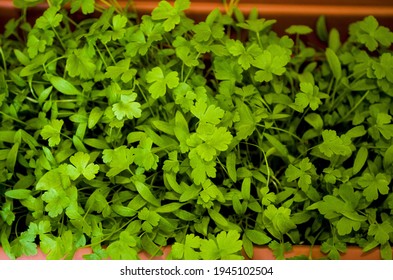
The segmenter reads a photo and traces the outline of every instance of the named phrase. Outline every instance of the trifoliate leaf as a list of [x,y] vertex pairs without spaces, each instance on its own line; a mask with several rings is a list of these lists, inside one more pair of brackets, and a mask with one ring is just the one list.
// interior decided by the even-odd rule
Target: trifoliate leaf
[[138,254],[138,252],[136,248],[137,243],[136,238],[126,231],[122,231],[119,236],[119,240],[112,242],[106,249],[107,252],[109,256],[112,260],[135,260],[139,259]]
[[59,25],[63,18],[63,15],[58,13],[58,8],[54,6],[52,6],[47,9],[42,16],[37,19],[36,24],[37,27],[43,29],[55,28],[55,27],[59,26]]
[[147,232],[152,232],[154,227],[157,227],[159,222],[161,218],[161,216],[155,212],[149,210],[145,207],[139,212],[138,217],[140,219],[145,221],[142,225],[142,229],[146,231]]
[[108,66],[106,70],[105,77],[110,78],[115,81],[119,79],[120,77],[122,81],[126,83],[132,80],[136,74],[137,70],[130,67],[131,60],[128,58],[118,62],[115,66]]
[[285,173],[285,177],[286,176],[288,181],[293,181],[299,178],[298,185],[303,191],[307,192],[308,189],[312,182],[310,172],[313,168],[313,164],[310,162],[308,158],[304,158],[297,166],[299,167],[297,167],[291,164],[288,167]]
[[291,210],[288,208],[282,206],[277,209],[274,205],[269,205],[264,212],[264,220],[268,231],[277,238],[285,234],[290,230],[297,227],[291,219]]
[[259,69],[255,74],[256,81],[261,82],[268,82],[272,80],[274,75],[280,76],[284,74],[286,70],[285,67],[290,60],[290,52],[286,49],[278,45],[272,44],[265,50],[263,50],[261,54],[256,57],[252,63],[252,65]]
[[369,173],[364,173],[358,182],[361,187],[364,188],[363,194],[365,195],[366,199],[370,202],[376,200],[380,194],[384,195],[388,194],[389,190],[389,185],[391,181],[391,177],[383,173],[379,173],[375,176]]
[[71,77],[79,77],[83,79],[90,79],[94,77],[96,70],[96,64],[95,64],[91,54],[86,47],[81,49],[75,49],[72,53],[68,55],[66,63],[66,70]]
[[322,103],[322,98],[327,98],[328,96],[329,95],[319,92],[319,88],[317,86],[307,82],[302,82],[300,85],[301,92],[297,93],[296,95],[295,104],[301,108],[301,112],[302,110],[309,106],[314,112]]
[[375,240],[381,244],[383,244],[389,241],[390,240],[390,236],[393,232],[393,227],[389,221],[385,220],[383,223],[379,224],[380,223],[371,224],[368,231],[368,235],[374,236]]
[[216,176],[216,167],[215,169],[216,164],[215,161],[206,161],[201,158],[198,154],[195,148],[189,153],[190,162],[191,168],[192,166],[192,171],[191,176],[196,184],[199,185],[203,183],[208,178],[206,177],[215,178]]
[[105,174],[109,177],[112,177],[116,175],[125,170],[128,170],[131,164],[133,163],[135,156],[133,148],[129,149],[125,146],[123,145],[121,146],[114,149],[115,150],[105,149],[103,152],[103,160],[108,166],[109,164],[110,170]]
[[270,27],[275,23],[276,23],[276,20],[267,20],[263,18],[259,18],[261,19],[249,19],[244,22],[239,23],[236,25],[244,29],[252,31],[256,33],[259,33]]
[[62,127],[64,121],[62,120],[53,119],[50,124],[44,126],[40,134],[46,141],[48,138],[49,147],[53,147],[59,144],[61,140],[60,135]]
[[156,169],[158,165],[157,164],[159,160],[158,156],[152,152],[152,146],[153,142],[151,138],[146,138],[142,140],[141,139],[140,143],[136,149],[134,149],[135,156],[134,160],[135,164],[136,164],[144,168],[145,170]]
[[337,136],[336,131],[332,130],[324,130],[322,133],[323,143],[321,143],[318,147],[320,151],[328,157],[332,157],[332,155],[339,155],[346,156],[351,155],[352,151],[350,147],[351,142],[349,138],[345,137],[345,135],[340,136],[342,137]]
[[152,95],[152,97],[156,99],[165,95],[167,88],[172,89],[176,87],[179,83],[178,72],[173,71],[164,76],[164,74],[161,68],[159,67],[155,67],[150,71],[146,74],[146,78],[147,82],[153,84],[149,87],[149,91]]
[[232,230],[228,232],[222,232],[217,235],[215,239],[202,240],[200,248],[201,254],[202,259],[207,260],[215,260],[219,259],[228,260],[238,260],[243,259],[240,253],[242,246],[242,242],[240,239],[239,241],[240,235],[237,231]]
[[169,153],[168,154],[168,159],[164,161],[163,169],[164,171],[178,173],[179,169],[179,162],[177,156],[178,156],[178,152],[177,151],[173,151]]
[[75,0],[71,2],[71,13],[74,13],[78,11],[78,10],[82,10],[82,13],[85,15],[92,13],[95,11],[95,0]]
[[345,253],[347,248],[346,247],[345,243],[344,243],[340,241],[336,241],[332,238],[329,238],[328,240],[322,243],[321,247],[321,251],[326,254],[328,254],[328,257],[331,259],[336,260],[340,259],[340,253]]
[[386,47],[390,47],[391,43],[393,43],[393,34],[387,27],[379,26],[378,22],[374,16],[367,16],[364,20],[354,23],[349,26],[349,31],[351,36],[359,42],[363,44],[367,47],[369,51],[375,51],[379,45]]
[[87,180],[91,180],[94,179],[99,170],[99,166],[98,165],[93,163],[89,163],[90,159],[90,155],[82,152],[78,152],[71,157],[70,158],[70,162],[74,165],[68,165],[68,168],[69,174],[72,180],[76,180],[80,175],[83,175]]
[[112,109],[115,115],[118,120],[123,120],[125,116],[128,119],[138,118],[141,117],[142,110],[141,109],[141,105],[139,102],[135,102],[137,95],[137,94],[133,92],[134,93],[128,94],[122,94],[120,98],[120,102],[116,103],[112,105]]
[[225,112],[221,108],[214,106],[216,105],[210,105],[208,108],[206,102],[202,101],[197,101],[194,107],[192,107],[191,111],[195,116],[199,118],[200,121],[203,122],[214,124],[219,124],[221,118],[223,117]]
[[172,6],[169,2],[165,1],[160,1],[158,5],[152,12],[152,19],[155,20],[164,20],[163,25],[166,32],[170,31],[175,28],[176,25],[180,23],[181,17],[183,15],[183,11],[189,8],[190,4],[190,0],[176,0],[174,6]]
[[198,260],[200,257],[200,253],[195,250],[200,248],[201,240],[199,236],[195,236],[194,234],[187,234],[183,245],[183,243],[176,242],[172,247],[171,253],[174,259]]

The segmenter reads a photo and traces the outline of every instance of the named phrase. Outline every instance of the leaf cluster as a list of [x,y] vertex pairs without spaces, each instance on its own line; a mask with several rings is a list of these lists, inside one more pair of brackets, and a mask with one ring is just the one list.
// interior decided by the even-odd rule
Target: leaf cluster
[[[85,258],[137,259],[141,249],[153,256],[162,254],[161,246],[173,245],[169,259],[242,259],[242,250],[252,258],[254,245],[268,245],[279,259],[295,244],[319,244],[329,258],[337,258],[352,244],[363,247],[364,252],[380,246],[382,258],[392,259],[393,225],[393,195],[392,188],[393,164],[393,77],[392,32],[371,16],[349,26],[349,39],[341,43],[337,29],[327,30],[324,18],[319,19],[316,32],[326,47],[311,48],[302,36],[315,31],[306,26],[290,26],[282,37],[273,31],[275,21],[262,19],[254,10],[247,18],[234,8],[234,17],[214,9],[203,22],[196,23],[183,12],[190,6],[190,0],[161,1],[151,14],[137,19],[134,14],[115,5],[104,8],[94,1],[52,1],[50,6],[33,25],[23,17],[9,22],[0,38],[0,244],[11,258],[35,254],[39,245],[50,259],[70,258],[78,248],[90,246],[94,252]],[[70,15],[78,11],[87,15],[97,10],[99,17],[88,17],[76,23]],[[16,1],[20,7],[27,8],[33,1]],[[71,11],[64,8],[65,2],[70,2]]]

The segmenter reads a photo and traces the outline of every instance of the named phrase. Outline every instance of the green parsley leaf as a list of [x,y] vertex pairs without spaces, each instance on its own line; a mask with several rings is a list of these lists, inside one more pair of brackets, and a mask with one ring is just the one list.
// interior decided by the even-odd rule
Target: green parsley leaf
[[191,176],[194,181],[196,185],[199,185],[206,181],[207,177],[214,178],[216,177],[216,167],[215,169],[216,163],[213,161],[206,161],[200,157],[195,148],[189,152],[190,163],[192,170]]
[[277,208],[273,205],[269,205],[264,212],[264,222],[268,231],[277,238],[281,238],[282,235],[286,234],[290,230],[296,228],[296,226],[291,218],[291,210],[288,208],[282,206]]
[[244,22],[240,23],[239,23],[236,25],[244,29],[252,31],[256,33],[259,33],[267,29],[277,22],[276,20],[267,20],[263,18],[259,18],[261,19],[249,19]]
[[274,75],[280,76],[284,74],[286,70],[285,65],[289,62],[290,58],[289,54],[279,45],[271,45],[265,50],[263,50],[261,54],[255,58],[252,65],[262,70],[258,70],[255,74],[255,80],[261,82],[268,82],[272,80]]
[[147,82],[153,84],[149,87],[149,91],[154,99],[164,96],[167,90],[166,88],[172,89],[178,86],[179,82],[178,73],[174,71],[170,72],[166,75],[164,77],[164,73],[160,67],[155,67],[150,71],[146,74],[146,78]]
[[68,165],[68,168],[69,174],[72,180],[76,180],[80,175],[83,175],[87,180],[91,180],[95,178],[99,170],[99,166],[98,165],[93,163],[89,163],[90,159],[90,155],[82,152],[78,152],[71,157],[70,158],[70,162],[74,165]]
[[95,10],[95,0],[75,0],[71,2],[71,13],[74,13],[78,11],[78,10],[82,10],[82,13],[85,15],[93,13]]
[[139,259],[138,254],[138,252],[136,248],[137,242],[136,238],[126,231],[122,231],[119,236],[119,240],[113,242],[106,248],[106,252],[107,252],[109,257],[114,260],[135,260]]
[[118,62],[115,66],[108,66],[106,70],[105,77],[110,78],[115,81],[117,81],[119,77],[125,83],[129,82],[130,81],[135,77],[137,70],[132,68],[133,69],[130,69],[130,65],[131,61],[130,58],[128,58]]
[[141,109],[141,104],[135,101],[137,97],[137,94],[133,92],[134,93],[128,94],[121,94],[120,100],[121,101],[112,105],[112,109],[115,115],[118,120],[123,120],[124,118],[125,117],[129,119],[137,118],[141,117],[142,110]]
[[369,235],[374,236],[375,240],[381,244],[384,244],[390,240],[390,236],[393,232],[393,227],[389,221],[385,220],[383,223],[379,224],[380,223],[371,224],[369,228],[368,233]]
[[299,179],[298,181],[298,185],[303,191],[307,192],[309,187],[310,186],[312,182],[311,178],[310,171],[314,170],[315,168],[311,162],[310,163],[309,158],[304,158],[298,165],[298,167],[293,166],[295,165],[290,164],[287,169],[285,173],[286,177],[287,177],[288,181],[293,181],[297,179]]
[[245,48],[241,41],[236,40],[228,40],[226,44],[226,46],[230,54],[234,56],[238,56],[238,62],[242,67],[245,70],[249,69],[252,63],[258,56],[262,55],[262,50],[258,45],[254,43],[249,46]]
[[164,161],[163,169],[164,171],[178,173],[180,168],[179,169],[178,153],[177,151],[173,151],[169,153],[168,154],[168,159]]
[[62,127],[65,121],[61,120],[53,119],[50,124],[44,126],[40,133],[43,138],[43,139],[47,140],[48,138],[49,147],[53,147],[60,144],[61,138],[60,136]]
[[36,22],[36,26],[39,28],[44,29],[54,28],[60,25],[61,21],[63,20],[63,16],[62,14],[58,14],[59,8],[52,6],[47,9],[42,16],[38,18]]
[[380,44],[385,47],[389,47],[393,42],[393,34],[387,27],[379,26],[378,22],[374,16],[368,16],[362,21],[357,22],[350,25],[349,28],[350,35],[355,38],[361,43],[365,45],[369,51],[375,51]]
[[375,176],[369,173],[364,173],[357,183],[364,189],[363,193],[368,201],[373,201],[377,199],[379,195],[378,194],[386,195],[389,191],[389,185],[391,181],[391,179],[389,175],[383,173],[379,173]]
[[188,9],[190,5],[190,1],[188,0],[176,0],[173,7],[169,2],[165,1],[160,1],[158,5],[152,12],[152,19],[155,20],[165,20],[163,24],[165,31],[170,31],[174,29],[177,24],[179,24],[184,10]]
[[336,260],[340,259],[340,253],[345,253],[347,249],[345,243],[344,243],[340,241],[336,241],[332,238],[329,238],[328,240],[322,243],[321,250],[324,253],[329,255],[327,256],[331,259]]
[[204,122],[214,124],[216,125],[219,124],[220,120],[224,115],[225,111],[220,108],[215,106],[216,105],[210,105],[208,108],[206,102],[202,101],[197,101],[195,105],[191,110],[191,111],[200,121],[204,123]]
[[350,147],[351,142],[350,139],[343,135],[341,137],[337,136],[336,131],[332,130],[324,130],[322,133],[323,143],[322,143],[318,146],[319,150],[329,158],[333,156],[334,155],[339,155],[346,156],[351,155],[352,151]]
[[135,156],[133,148],[128,149],[126,146],[122,145],[122,146],[116,148],[112,150],[106,148],[103,152],[103,156],[102,158],[104,162],[108,165],[109,165],[110,169],[106,174],[109,178],[115,176],[121,172],[125,170],[129,170],[130,166],[134,161]]
[[324,93],[319,92],[319,88],[316,86],[310,83],[306,82],[302,82],[300,85],[301,92],[297,93],[296,95],[295,104],[300,108],[300,112],[304,112],[302,111],[309,106],[314,112],[322,103],[321,99],[324,98],[328,98],[328,95]]
[[172,246],[171,255],[172,255],[174,259],[198,260],[200,257],[200,253],[195,250],[200,248],[201,240],[199,236],[195,236],[194,234],[187,234],[185,238],[184,244],[179,242],[174,242],[176,243]]
[[90,79],[94,77],[96,70],[96,65],[94,62],[93,57],[86,47],[81,49],[76,49],[67,57],[66,66],[66,70],[71,77],[79,77],[83,79]]
[[285,259],[285,253],[291,250],[292,248],[291,244],[288,242],[283,243],[285,242],[280,243],[275,240],[273,240],[273,241],[269,243],[268,247],[273,250],[273,253],[277,260],[281,260]]
[[237,231],[232,230],[227,232],[223,231],[218,234],[215,239],[202,240],[200,248],[201,253],[200,254],[203,260],[215,260],[219,259],[228,260],[239,260],[244,258],[240,255],[240,251],[242,247],[242,242],[240,239],[239,241],[240,235]]
[[146,170],[148,170],[153,169],[153,170],[157,169],[158,165],[157,164],[159,160],[158,156],[152,152],[152,146],[153,142],[151,138],[145,138],[140,141],[140,143],[136,149],[134,149],[135,156],[134,160],[135,164],[136,164],[142,167]]

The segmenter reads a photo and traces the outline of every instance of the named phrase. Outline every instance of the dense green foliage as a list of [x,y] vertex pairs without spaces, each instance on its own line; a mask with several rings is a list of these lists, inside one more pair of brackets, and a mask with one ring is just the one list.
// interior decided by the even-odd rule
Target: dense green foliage
[[[393,225],[393,194],[392,190],[393,160],[393,55],[390,49],[393,33],[370,16],[349,26],[349,38],[341,43],[337,29],[327,30],[322,16],[318,22],[316,33],[327,48],[309,46],[302,39],[314,30],[305,26],[290,26],[282,38],[273,32],[275,20],[260,19],[254,10],[247,19],[234,7],[232,16],[213,10],[204,22],[195,22],[183,13],[191,6],[189,0],[177,0],[173,6],[164,0],[140,20],[116,6],[103,9],[99,16],[74,23],[69,14],[80,11],[87,15],[95,11],[95,1],[64,1],[56,0],[32,26],[26,20],[27,13],[9,22],[0,38],[0,244],[10,257],[36,254],[38,245],[52,259],[71,257],[77,248],[90,246],[94,252],[85,258],[136,259],[139,251],[144,250],[153,255],[161,254],[160,247],[173,244],[170,259],[242,259],[241,249],[252,258],[254,245],[268,245],[279,259],[294,244],[322,244],[321,250],[331,258],[336,258],[351,244],[360,246],[366,251],[379,246],[383,258],[392,259]],[[14,2],[24,9],[35,2],[18,0]],[[62,2],[71,2],[71,10],[62,9]]]

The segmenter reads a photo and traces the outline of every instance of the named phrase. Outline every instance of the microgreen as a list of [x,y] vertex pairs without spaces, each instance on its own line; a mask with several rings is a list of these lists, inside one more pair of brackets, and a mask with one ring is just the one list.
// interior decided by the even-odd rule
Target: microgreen
[[[84,258],[137,259],[141,250],[153,255],[161,255],[163,246],[172,245],[168,259],[243,259],[242,250],[249,257],[253,257],[253,246],[267,245],[280,260],[294,244],[319,245],[328,258],[337,259],[351,245],[361,246],[365,252],[379,246],[383,258],[392,259],[393,221],[392,168],[393,149],[392,98],[393,94],[392,53],[393,33],[371,16],[349,25],[349,38],[342,42],[336,29],[328,30],[325,17],[317,21],[316,33],[326,45],[314,47],[303,41],[314,29],[301,25],[288,26],[283,37],[274,32],[275,20],[260,19],[255,11],[247,17],[233,7],[224,15],[216,8],[204,21],[196,22],[186,16],[189,0],[161,1],[151,14],[138,18],[112,1],[112,7],[104,7],[93,1],[66,1],[51,1],[50,7],[32,24],[23,17],[10,21],[0,36],[0,238],[1,246],[11,258],[36,254],[39,246],[50,259],[71,258],[77,249],[90,246],[94,252]],[[18,7],[27,9],[40,1],[14,1]],[[87,17],[80,21],[73,14],[81,11]],[[99,17],[88,17],[94,11]]]

